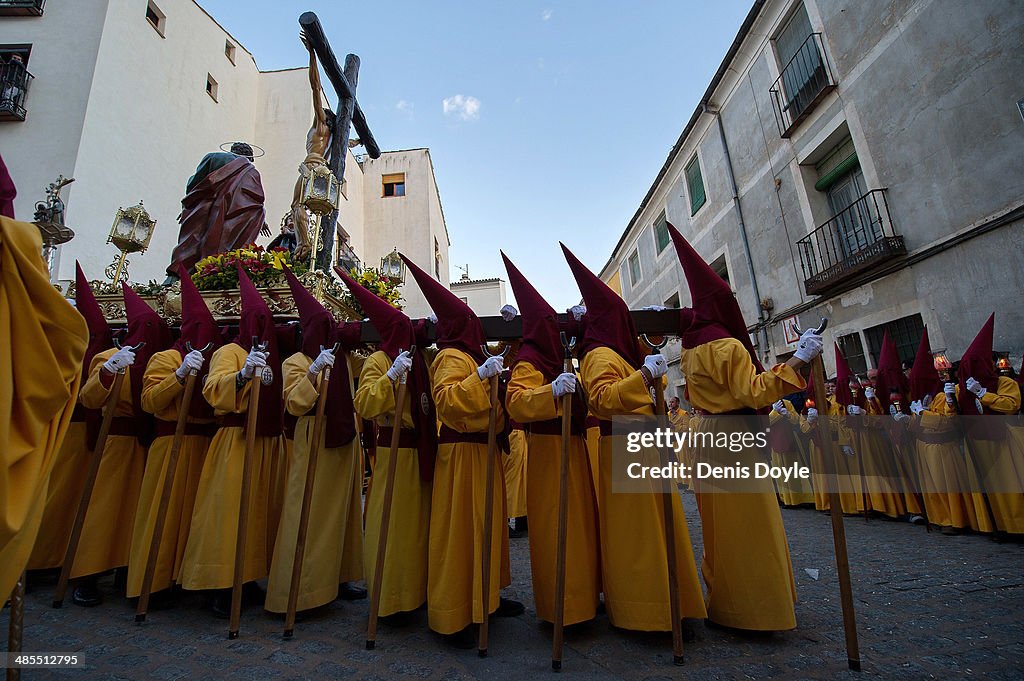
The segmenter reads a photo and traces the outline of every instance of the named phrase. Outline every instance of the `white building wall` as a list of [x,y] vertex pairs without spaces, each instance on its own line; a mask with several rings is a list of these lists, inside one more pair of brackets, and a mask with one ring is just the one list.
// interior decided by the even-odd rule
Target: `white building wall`
[[479,316],[495,316],[506,303],[506,292],[505,281],[497,278],[478,280],[462,280],[451,283],[450,288],[455,295],[460,298]]

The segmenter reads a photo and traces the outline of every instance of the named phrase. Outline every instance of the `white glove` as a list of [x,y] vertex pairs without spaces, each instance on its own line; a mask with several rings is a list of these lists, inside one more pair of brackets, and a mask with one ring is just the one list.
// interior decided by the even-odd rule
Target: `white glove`
[[874,388],[870,386],[864,388],[865,399],[871,400],[875,398],[876,393]]
[[499,356],[493,356],[487,358],[482,365],[478,366],[477,373],[481,380],[485,380],[497,375],[500,374],[503,369],[503,357]]
[[646,367],[651,374],[652,378],[657,379],[663,376],[667,373],[667,361],[663,355],[659,354],[653,354],[647,356],[644,361],[644,367]]
[[787,408],[786,408],[784,403],[781,399],[772,404],[774,410],[778,413],[783,416],[788,416],[789,413]]
[[969,377],[966,382],[966,388],[975,395],[979,399],[983,397],[987,393],[987,389],[979,382],[972,377]]
[[426,317],[427,320],[433,324],[437,324],[438,318],[433,312]]
[[313,361],[310,366],[309,371],[310,374],[320,374],[326,367],[334,367],[335,357],[330,349],[323,349],[320,353]]
[[387,372],[387,377],[392,381],[399,381],[411,370],[412,364],[412,358],[409,351],[402,351],[396,358]]
[[571,314],[575,321],[579,322],[584,315],[586,314],[587,310],[585,306],[581,305],[574,305],[567,311]]
[[807,421],[812,424],[816,423],[818,416],[818,410],[812,407],[807,409],[806,416]]
[[910,409],[913,415],[919,415],[926,410],[925,409],[921,401],[922,400],[916,400],[910,403]]
[[175,373],[179,380],[183,381],[190,372],[195,371],[197,374],[204,362],[204,358],[202,354],[199,350],[193,350],[185,355],[181,364]]
[[894,413],[893,417],[895,421],[900,422],[908,421],[911,417],[909,415],[902,413]]
[[847,415],[862,415],[866,412],[862,408],[856,405],[848,405],[847,408]]
[[898,413],[895,405],[890,405],[889,408],[889,412],[891,416],[895,417]]
[[803,332],[800,338],[797,349],[793,355],[804,363],[808,363],[820,354],[823,348],[823,337],[812,328]]
[[843,454],[848,457],[851,457],[855,455],[853,448],[847,445],[843,445],[841,448]]
[[552,384],[552,391],[555,398],[574,393],[576,389],[576,376],[572,373],[562,373],[553,380]]
[[500,310],[500,314],[502,318],[505,322],[509,322],[513,320],[519,313],[515,307],[511,305],[504,305]]
[[118,350],[103,364],[103,368],[109,373],[118,373],[123,371],[134,363],[135,359],[135,353],[129,346]]
[[663,311],[669,308],[665,306],[661,305],[649,305],[640,309],[646,311]]
[[245,363],[241,371],[242,375],[247,379],[251,379],[257,369],[266,366],[267,362],[267,353],[252,348],[246,359]]
[[945,398],[948,405],[953,405],[955,401],[956,388],[956,384],[949,382],[944,384],[944,388]]

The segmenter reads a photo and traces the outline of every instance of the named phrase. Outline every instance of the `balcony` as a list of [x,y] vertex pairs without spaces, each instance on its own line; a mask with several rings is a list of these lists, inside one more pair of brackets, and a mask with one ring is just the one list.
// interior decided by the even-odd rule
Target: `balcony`
[[800,257],[806,293],[810,295],[822,294],[855,276],[868,271],[889,260],[907,254],[903,237],[895,233],[890,217],[884,190],[876,189],[868,192],[848,207],[796,243]]
[[24,121],[27,113],[24,105],[26,96],[33,77],[20,62],[13,62],[0,65],[0,121]]
[[336,265],[345,270],[347,273],[353,270],[360,271],[362,270],[361,262],[348,241],[337,240]]
[[0,0],[0,16],[42,16],[45,0]]
[[770,89],[774,111],[781,137],[789,138],[794,130],[810,113],[819,102],[837,86],[824,52],[821,33],[812,33],[799,48]]

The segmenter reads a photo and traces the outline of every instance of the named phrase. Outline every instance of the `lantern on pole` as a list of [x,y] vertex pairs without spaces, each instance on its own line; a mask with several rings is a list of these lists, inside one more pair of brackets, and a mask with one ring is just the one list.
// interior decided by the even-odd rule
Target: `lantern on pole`
[[950,371],[952,370],[953,366],[946,356],[944,350],[938,350],[933,353],[933,363],[935,368],[943,381],[949,381],[950,377]]
[[392,252],[385,256],[381,260],[381,274],[386,277],[393,283],[397,285],[404,284],[406,276],[406,266],[398,252],[396,247]]
[[315,164],[304,173],[304,180],[302,185],[301,202],[304,207],[314,214],[315,218],[309,224],[311,251],[311,262],[315,264],[317,260],[317,254],[325,247],[330,248],[331,244],[325,243],[321,236],[320,223],[323,217],[337,209],[339,202],[340,183],[328,166],[324,164]]
[[127,280],[127,254],[136,252],[144,253],[148,248],[157,222],[148,214],[141,200],[138,204],[127,209],[119,208],[115,217],[106,243],[112,243],[120,250],[120,254],[105,271],[106,275],[111,278],[114,285]]

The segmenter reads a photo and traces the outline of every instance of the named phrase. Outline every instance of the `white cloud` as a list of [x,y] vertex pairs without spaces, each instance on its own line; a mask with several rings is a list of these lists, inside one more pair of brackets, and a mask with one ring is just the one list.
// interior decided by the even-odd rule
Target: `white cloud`
[[550,20],[553,14],[553,9],[544,9],[541,16],[543,21],[547,21]]
[[403,99],[398,101],[395,108],[399,111],[405,114],[411,120],[414,116],[414,111],[415,107],[413,103]]
[[459,94],[445,98],[442,103],[444,115],[455,116],[464,121],[472,121],[478,119],[481,106],[480,100],[472,96]]

